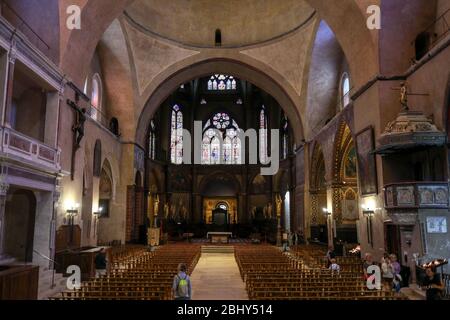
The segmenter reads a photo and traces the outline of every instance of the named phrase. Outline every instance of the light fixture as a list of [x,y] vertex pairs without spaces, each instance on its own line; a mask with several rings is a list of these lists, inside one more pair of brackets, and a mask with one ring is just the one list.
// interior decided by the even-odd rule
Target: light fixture
[[207,103],[207,102],[203,97],[200,102],[201,105],[206,105]]
[[375,211],[370,209],[371,208],[366,208],[364,209],[363,207],[363,212],[362,212],[364,216],[369,217],[373,217],[375,213]]
[[102,214],[103,210],[103,207],[100,207],[97,209],[98,210],[92,213],[97,217],[98,217]]
[[73,218],[73,217],[77,215],[78,213],[79,204],[77,202],[76,204],[72,204],[66,205],[66,215]]
[[238,105],[242,105],[243,104],[243,100],[240,98],[239,98],[236,103]]
[[332,215],[332,212],[326,208],[324,207],[322,210],[324,214],[324,215],[328,217]]

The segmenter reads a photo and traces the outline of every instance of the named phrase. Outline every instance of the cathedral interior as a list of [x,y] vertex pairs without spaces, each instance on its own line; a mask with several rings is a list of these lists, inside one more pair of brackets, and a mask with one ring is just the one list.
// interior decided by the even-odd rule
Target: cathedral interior
[[[450,0],[339,0],[232,0],[224,2],[201,0],[0,0],[0,300],[78,300],[115,299],[172,300],[170,289],[179,262],[187,264],[193,287],[192,299],[207,300],[326,299],[425,300],[430,296],[425,285],[429,266],[441,279],[440,299],[450,299],[450,236],[449,225],[450,195]],[[383,267],[383,286],[371,291],[362,285],[368,261],[380,267],[398,265],[400,277],[398,291]],[[328,283],[330,263],[340,264],[343,291],[337,292],[291,279],[313,274]],[[161,278],[129,286],[123,275],[131,277],[139,272]],[[203,280],[216,273],[230,273],[230,278],[212,280],[215,288],[229,287],[211,293]],[[99,248],[104,248],[108,264],[105,274],[98,275]],[[80,283],[70,287],[67,280],[74,265],[80,270]],[[265,288],[255,280],[259,273],[272,276]],[[105,279],[117,281],[117,287],[98,284]]]

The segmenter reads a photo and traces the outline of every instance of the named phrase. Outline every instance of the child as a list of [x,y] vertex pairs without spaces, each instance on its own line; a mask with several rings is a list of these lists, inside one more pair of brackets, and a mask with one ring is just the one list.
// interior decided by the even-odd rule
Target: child
[[185,264],[180,264],[178,267],[178,273],[174,278],[172,289],[175,300],[190,300],[192,295],[192,291],[190,278],[187,273],[187,268]]

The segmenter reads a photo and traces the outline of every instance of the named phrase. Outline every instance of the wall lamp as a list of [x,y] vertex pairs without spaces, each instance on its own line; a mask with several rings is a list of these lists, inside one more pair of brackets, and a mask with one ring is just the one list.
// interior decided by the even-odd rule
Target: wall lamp
[[372,207],[368,205],[366,206],[362,206],[363,211],[362,212],[365,217],[366,217],[367,221],[367,240],[369,244],[373,247],[373,235],[372,218],[375,214],[375,209]]
[[322,210],[324,214],[326,217],[330,217],[332,214],[332,212],[326,208],[324,207]]
[[103,211],[103,207],[100,207],[97,209],[98,210],[92,213],[97,217],[101,216],[101,215]]
[[78,213],[79,204],[73,204],[75,205],[70,205],[66,210],[66,215],[70,218],[71,218],[75,217]]

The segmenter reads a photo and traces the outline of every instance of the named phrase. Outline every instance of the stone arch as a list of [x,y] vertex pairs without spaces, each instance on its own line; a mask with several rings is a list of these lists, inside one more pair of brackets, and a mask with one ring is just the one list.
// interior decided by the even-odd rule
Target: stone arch
[[[351,71],[356,83],[361,86],[373,75],[377,74],[378,66],[375,41],[376,35],[371,33],[366,26],[365,8],[361,8],[357,0],[342,0],[340,6],[330,6],[328,0],[306,0],[309,5],[316,10],[323,20],[327,22],[335,33],[346,55],[351,63]],[[65,23],[66,17],[65,9],[71,4],[70,0],[63,0],[60,4],[61,67],[66,73],[71,75],[72,79],[81,86],[86,70],[80,68],[76,61],[89,61],[102,35],[112,22],[121,15],[126,8],[134,0],[120,0],[114,1],[114,5],[105,5],[104,1],[88,0],[82,6],[83,28],[79,30],[68,30]],[[342,16],[346,16],[346,23],[342,23]]]
[[240,54],[234,54],[232,58],[228,57],[224,57],[222,53],[217,51],[211,51],[208,53],[197,55],[186,59],[179,63],[168,68],[154,79],[144,92],[141,97],[144,104],[142,110],[136,110],[138,119],[135,141],[140,145],[144,147],[146,140],[146,133],[148,130],[148,124],[155,113],[163,102],[169,97],[172,92],[182,84],[190,81],[194,79],[210,75],[212,73],[224,73],[231,74],[238,78],[246,80],[252,83],[268,93],[278,102],[287,115],[290,120],[296,143],[300,145],[303,138],[303,131],[302,122],[297,104],[298,97],[294,90],[281,75],[271,69],[266,65],[244,55]]

